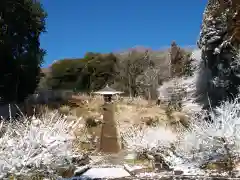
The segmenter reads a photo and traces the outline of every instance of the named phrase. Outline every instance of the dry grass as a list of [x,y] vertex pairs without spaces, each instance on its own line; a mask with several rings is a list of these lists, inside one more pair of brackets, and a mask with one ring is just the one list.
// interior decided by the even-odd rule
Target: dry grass
[[[115,106],[116,108],[115,113],[115,117],[118,123],[121,124],[130,124],[128,125],[139,124],[144,123],[149,120],[156,119],[161,123],[165,123],[167,121],[167,117],[164,111],[164,110],[157,106],[156,106],[154,101],[148,101],[141,98],[133,98],[119,97],[115,99]],[[102,112],[103,98],[100,96],[96,96],[92,97],[88,96],[83,96],[74,97],[73,101],[79,106],[75,108],[72,108],[72,114],[74,114],[79,117],[84,117],[82,118],[86,119],[90,117],[92,118],[101,120],[102,118]]]
[[160,123],[166,123],[167,121],[167,117],[162,109],[158,107],[154,106],[150,107],[146,107],[132,104],[118,104],[116,105],[117,109],[116,113],[115,115],[116,119],[120,125],[125,125],[125,124],[130,126],[133,125],[137,125],[149,123],[149,121],[155,120],[159,122]]
[[[102,96],[94,96],[81,95],[77,96],[73,96],[70,101],[69,105],[62,106],[59,110],[63,114],[71,114],[71,116],[68,115],[71,123],[75,117],[75,121],[78,121],[78,125],[72,129],[73,133],[76,138],[74,144],[75,148],[80,150],[84,149],[88,151],[96,148],[98,144],[97,139],[101,138],[100,137],[101,129],[101,123],[94,123],[94,121],[101,122],[103,117],[102,116],[102,106],[104,102]],[[163,124],[167,124],[168,120],[164,110],[156,106],[154,101],[148,101],[141,98],[133,98],[119,97],[115,97],[115,118],[120,128],[126,128],[130,127],[134,125],[144,125]],[[94,126],[89,127],[89,122],[91,121]]]
[[[87,150],[96,148],[97,144],[97,139],[99,139],[101,131],[101,124],[103,116],[102,115],[102,106],[104,102],[102,96],[93,96],[81,95],[77,96],[75,95],[68,101],[70,102],[58,107],[60,114],[68,116],[69,122],[77,122],[75,127],[72,127],[72,132],[76,139],[74,143],[75,148],[80,150],[85,149]],[[165,107],[161,106],[160,107],[155,105],[155,101],[149,101],[139,97],[137,98],[115,97],[115,118],[118,124],[120,129],[128,128],[134,126],[153,126],[157,125],[164,126],[171,124],[171,121],[165,112]],[[48,108],[45,106],[38,109],[42,111]],[[89,121],[91,125],[89,127]]]
[[72,106],[71,112],[77,116],[86,118],[90,116],[94,116],[94,117],[99,115],[100,117],[101,109],[101,105],[103,104],[103,100],[102,97],[99,96],[93,97],[85,95],[81,95],[77,96],[75,94],[70,101],[70,102],[75,104],[77,106],[73,107]]

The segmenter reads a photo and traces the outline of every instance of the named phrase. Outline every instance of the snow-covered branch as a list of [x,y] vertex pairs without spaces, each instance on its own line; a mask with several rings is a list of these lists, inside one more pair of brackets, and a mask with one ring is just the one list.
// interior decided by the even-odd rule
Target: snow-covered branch
[[50,172],[56,169],[56,167],[64,165],[71,162],[71,157],[73,154],[72,143],[73,137],[70,133],[69,121],[68,123],[65,118],[61,116],[56,112],[49,112],[38,118],[33,118],[29,120],[26,119],[22,122],[15,122],[7,124],[4,126],[2,126],[4,133],[0,139],[0,177],[4,177],[7,174],[14,174],[16,175],[21,174],[26,174],[30,172],[36,171],[40,171],[44,169]]
[[[219,161],[228,158],[233,158],[232,163],[240,159],[240,112],[239,114],[240,107],[239,98],[232,102],[226,101],[228,102],[223,103],[218,107],[210,115],[214,123],[206,122],[203,118],[205,117],[203,113],[200,115],[192,117],[191,122],[188,129],[179,131],[175,133],[168,129],[160,127],[149,127],[145,129],[130,129],[123,134],[123,138],[126,143],[128,148],[138,152],[143,151],[163,153],[162,155],[168,163],[170,162],[172,167],[178,167],[182,165],[185,167],[196,167],[200,169],[204,164],[214,161]],[[174,151],[170,148],[174,145]]]
[[122,136],[126,145],[129,150],[133,150],[138,152],[145,151],[151,151],[160,150],[171,146],[171,143],[177,140],[176,134],[175,134],[170,130],[163,127],[150,127],[144,128],[136,127],[132,127],[126,130],[127,131],[122,132]]

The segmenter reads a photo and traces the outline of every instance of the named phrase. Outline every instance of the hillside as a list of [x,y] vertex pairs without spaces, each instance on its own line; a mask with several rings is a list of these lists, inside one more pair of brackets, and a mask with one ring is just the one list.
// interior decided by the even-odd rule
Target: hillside
[[189,60],[192,49],[190,48],[181,48],[173,43],[171,47],[159,50],[154,50],[140,46],[139,46],[122,51],[106,54],[95,53],[89,52],[82,58],[67,59],[55,60],[51,66],[47,68],[42,68],[42,72],[46,75],[41,81],[45,81],[45,87],[48,87],[52,89],[68,89],[83,92],[90,92],[99,89],[108,84],[117,89],[126,92],[126,94],[134,96],[138,95],[145,96],[149,96],[149,91],[151,95],[149,98],[156,98],[156,89],[162,82],[176,75],[181,77],[183,74],[182,70],[184,67],[177,68],[179,69],[173,68],[177,65],[183,66]]

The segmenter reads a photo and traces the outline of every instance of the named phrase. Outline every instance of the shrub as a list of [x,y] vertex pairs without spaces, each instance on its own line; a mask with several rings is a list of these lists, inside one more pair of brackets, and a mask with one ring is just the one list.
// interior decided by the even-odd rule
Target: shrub
[[71,158],[74,152],[72,148],[72,142],[73,138],[71,134],[69,133],[71,128],[66,121],[66,119],[61,116],[56,112],[49,112],[44,114],[38,118],[33,118],[29,120],[25,119],[22,121],[14,122],[10,123],[5,126],[5,132],[0,139],[1,146],[0,149],[0,176],[1,178],[5,177],[10,174],[14,176],[21,175],[30,175],[33,173],[51,173],[47,176],[55,175],[55,171],[58,166],[63,166],[68,164],[71,162]]
[[70,111],[71,110],[69,106],[65,105],[64,105],[59,108],[59,112],[64,115],[69,115]]
[[239,111],[240,107],[239,98],[234,101],[228,101],[223,103],[213,111],[210,115],[214,123],[210,123],[203,120],[204,116],[204,111],[197,116],[193,116],[190,122],[187,130],[178,129],[177,134],[168,129],[160,127],[149,127],[145,129],[135,128],[131,128],[121,132],[125,143],[125,147],[137,152],[146,151],[150,153],[160,153],[166,162],[167,162],[174,168],[182,168],[184,171],[190,168],[196,168],[200,173],[200,169],[213,162],[219,162],[223,161],[225,164],[225,171],[231,172],[240,158],[240,115]]
[[208,123],[202,119],[203,115],[197,117],[196,116],[197,120],[192,120],[190,126],[191,130],[186,132],[182,134],[179,146],[178,147],[179,153],[182,153],[186,157],[190,157],[194,153],[195,161],[201,164],[207,163],[211,160],[219,161],[222,158],[228,157],[227,159],[234,157],[236,161],[240,156],[240,151],[239,147],[240,143],[240,119],[239,108],[240,110],[239,98],[232,102],[228,101],[223,103],[218,107],[210,114],[213,123]]
[[124,146],[131,150],[138,152],[149,151],[163,149],[172,145],[170,144],[176,140],[177,140],[176,134],[175,134],[170,130],[159,126],[153,127],[148,127],[144,129],[143,130],[140,126],[138,127],[133,127],[126,129],[121,132],[125,144]]
[[[201,89],[204,89],[206,80],[207,77],[201,76],[203,72],[199,70],[202,65],[200,59],[201,61],[201,51],[197,49],[193,51],[192,55],[190,58],[191,60],[190,65],[192,69],[192,73],[191,76],[176,77],[168,81],[163,82],[163,84],[157,89],[158,93],[158,98],[159,100],[167,102],[170,106],[168,106],[172,108],[172,104],[175,109],[177,108],[177,110],[181,110],[188,114],[194,114],[200,111],[201,111],[202,107],[194,102],[200,95],[200,97],[202,92],[198,92],[196,88],[201,87]],[[174,106],[179,104],[179,102],[181,106],[179,108],[178,106],[174,107]]]

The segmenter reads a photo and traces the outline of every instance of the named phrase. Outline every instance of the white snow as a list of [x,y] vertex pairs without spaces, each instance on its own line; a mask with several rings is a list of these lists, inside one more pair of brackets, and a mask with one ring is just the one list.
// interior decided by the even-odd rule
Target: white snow
[[84,173],[82,176],[88,177],[93,179],[94,178],[106,178],[110,179],[119,178],[127,177],[131,176],[127,171],[122,168],[91,168],[91,169]]
[[31,122],[31,120],[24,119],[23,122],[16,122],[10,123],[6,125],[6,131],[0,139],[0,176],[6,175],[6,173],[17,174],[26,174],[33,171],[41,171],[43,167],[50,171],[60,165],[60,166],[70,162],[71,157],[73,154],[72,143],[73,137],[69,133],[69,127],[67,122],[65,118],[60,116],[57,112],[50,112],[43,115],[39,118],[33,118]]

